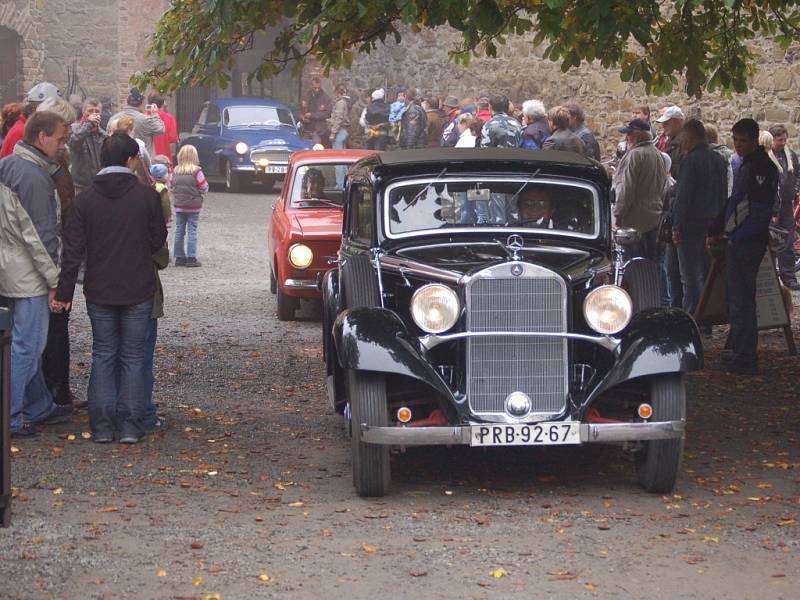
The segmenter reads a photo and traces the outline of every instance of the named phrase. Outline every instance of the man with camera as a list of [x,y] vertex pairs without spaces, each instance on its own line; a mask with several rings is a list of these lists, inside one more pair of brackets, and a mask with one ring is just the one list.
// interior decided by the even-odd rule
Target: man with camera
[[165,124],[159,114],[156,106],[149,104],[142,108],[144,101],[144,97],[138,88],[131,88],[127,97],[127,103],[125,107],[110,118],[109,122],[113,122],[124,116],[131,116],[134,120],[134,137],[142,140],[145,144],[146,149],[150,156],[155,155],[154,148],[153,137],[165,133]]
[[67,144],[70,152],[70,169],[75,187],[76,195],[91,185],[93,178],[101,168],[100,153],[102,143],[107,134],[100,125],[102,107],[98,99],[89,98],[83,102],[82,115],[80,119],[71,125],[72,134]]

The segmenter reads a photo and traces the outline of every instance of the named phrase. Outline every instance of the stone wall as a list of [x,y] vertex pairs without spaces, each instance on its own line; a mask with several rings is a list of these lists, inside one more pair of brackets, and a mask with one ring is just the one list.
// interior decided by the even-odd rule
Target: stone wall
[[17,32],[22,38],[22,92],[43,80],[51,81],[66,91],[69,69],[77,63],[77,85],[89,96],[108,96],[123,103],[130,85],[128,81],[131,74],[146,67],[149,63],[145,56],[149,37],[158,19],[169,4],[169,0],[138,0],[134,2],[115,0],[72,1],[55,0],[0,0],[0,25]]
[[368,55],[359,56],[350,70],[337,72],[331,78],[333,83],[345,82],[354,96],[361,91],[383,86],[393,93],[402,87],[413,86],[430,93],[452,94],[461,98],[487,94],[496,91],[506,93],[514,103],[537,97],[548,107],[573,98],[584,106],[588,125],[597,133],[605,156],[609,156],[621,136],[615,130],[629,119],[631,107],[646,103],[654,110],[668,104],[679,104],[687,114],[716,124],[721,132],[721,141],[729,142],[730,126],[741,117],[754,117],[764,126],[779,122],[787,124],[792,137],[799,134],[800,110],[795,100],[797,84],[800,80],[800,44],[784,52],[766,39],[753,43],[759,54],[758,70],[751,79],[749,93],[728,97],[711,93],[698,100],[689,100],[685,94],[675,93],[668,97],[647,97],[642,84],[630,84],[619,80],[619,70],[606,70],[596,64],[589,64],[562,74],[559,64],[543,59],[543,47],[537,48],[527,39],[512,36],[505,46],[501,46],[496,59],[477,58],[466,68],[449,63],[446,51],[455,47],[459,33],[449,28],[440,28],[434,31],[404,32],[402,44],[391,42]]

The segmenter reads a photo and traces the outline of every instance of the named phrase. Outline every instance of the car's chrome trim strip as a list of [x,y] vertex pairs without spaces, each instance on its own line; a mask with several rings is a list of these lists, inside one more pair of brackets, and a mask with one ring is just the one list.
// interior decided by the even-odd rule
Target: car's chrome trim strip
[[284,287],[291,289],[314,290],[316,291],[318,288],[316,279],[312,280],[292,279],[286,279],[284,282]]
[[382,255],[380,261],[381,267],[391,271],[399,272],[404,275],[418,276],[428,279],[435,279],[447,282],[453,284],[457,284],[460,282],[462,275],[452,271],[435,267],[409,259],[401,259],[397,257],[389,255]]
[[612,352],[621,344],[621,340],[610,336],[593,336],[582,334],[563,332],[516,332],[487,331],[483,332],[462,332],[450,334],[433,334],[419,337],[420,343],[428,350],[446,342],[473,337],[489,337],[493,336],[506,337],[548,337],[563,338],[592,343],[598,345]]
[[253,165],[241,164],[237,165],[235,164],[231,164],[231,171],[240,171],[255,172],[257,168]]
[[[362,442],[381,445],[408,446],[429,445],[469,445],[471,438],[471,426],[411,427],[373,427],[362,423],[360,437]],[[606,423],[600,424],[580,423],[580,439],[582,443],[611,443],[635,441],[660,440],[682,438],[685,432],[685,420],[626,423]],[[486,425],[483,423],[475,423],[475,425]]]

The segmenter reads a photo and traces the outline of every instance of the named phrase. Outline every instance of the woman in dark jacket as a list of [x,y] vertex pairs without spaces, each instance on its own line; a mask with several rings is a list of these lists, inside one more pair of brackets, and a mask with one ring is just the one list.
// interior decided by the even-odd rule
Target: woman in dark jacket
[[159,195],[154,189],[139,183],[134,172],[140,155],[137,142],[124,133],[114,133],[103,142],[101,153],[102,169],[95,178],[91,187],[77,196],[64,231],[64,256],[58,287],[51,309],[57,312],[70,309],[79,267],[85,257],[84,291],[93,334],[92,366],[88,394],[90,423],[95,443],[109,443],[117,430],[120,443],[137,443],[145,433],[143,418],[146,407],[144,380],[144,365],[146,357],[146,341],[157,283],[151,256],[166,243],[167,232]]

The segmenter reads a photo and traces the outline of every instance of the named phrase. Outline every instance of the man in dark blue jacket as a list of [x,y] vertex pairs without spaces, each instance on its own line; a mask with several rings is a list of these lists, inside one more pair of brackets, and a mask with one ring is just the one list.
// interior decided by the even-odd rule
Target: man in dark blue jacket
[[741,119],[732,128],[735,152],[741,159],[741,165],[735,170],[733,190],[723,213],[714,221],[709,231],[712,237],[720,238],[723,232],[727,236],[726,259],[726,276],[728,309],[731,328],[730,332],[731,352],[722,356],[729,372],[741,375],[758,375],[757,356],[758,332],[756,309],[756,277],[767,246],[769,235],[769,225],[778,188],[779,172],[763,147],[758,145],[759,125],[753,119]]
[[676,248],[683,291],[683,308],[692,315],[699,303],[708,269],[707,252],[705,246],[705,239],[710,223],[724,209],[727,199],[727,165],[720,154],[712,150],[706,140],[705,126],[698,119],[691,119],[685,123],[682,131],[685,155],[682,163],[680,176],[677,181],[672,207],[673,225],[673,243]]

